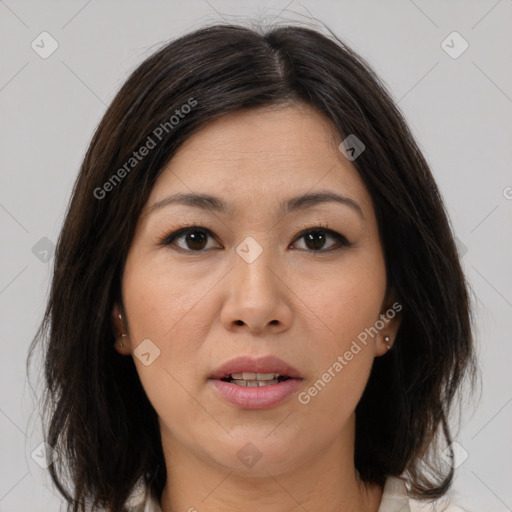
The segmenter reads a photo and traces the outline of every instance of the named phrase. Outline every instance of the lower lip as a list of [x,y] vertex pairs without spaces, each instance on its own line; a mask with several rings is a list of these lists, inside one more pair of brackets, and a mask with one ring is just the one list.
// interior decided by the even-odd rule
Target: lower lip
[[277,406],[286,400],[295,393],[302,383],[302,379],[291,379],[275,384],[259,387],[244,387],[221,380],[213,379],[211,381],[215,388],[226,401],[238,407],[245,409],[265,409]]

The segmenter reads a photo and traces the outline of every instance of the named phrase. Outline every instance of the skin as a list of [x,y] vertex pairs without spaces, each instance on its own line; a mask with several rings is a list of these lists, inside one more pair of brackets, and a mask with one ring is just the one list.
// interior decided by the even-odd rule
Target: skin
[[[208,380],[213,370],[237,355],[276,355],[299,370],[304,378],[299,392],[309,389],[366,328],[374,325],[394,302],[386,296],[385,264],[372,199],[352,163],[338,149],[341,139],[327,119],[306,105],[294,104],[285,107],[261,108],[234,113],[210,123],[183,144],[158,179],[140,217],[125,266],[122,283],[124,311],[116,304],[113,311],[119,353],[132,356],[146,394],[158,414],[168,478],[161,499],[162,512],[243,510],[247,512],[291,512],[307,510],[377,512],[382,496],[382,487],[363,485],[354,468],[355,409],[367,382],[374,359],[387,352],[384,336],[395,339],[400,317],[390,320],[354,357],[307,405],[299,402],[297,394],[276,407],[263,410],[245,410],[225,402]],[[283,215],[278,209],[281,202],[291,197],[327,189],[355,200],[361,208],[364,218],[349,206],[329,202]],[[149,212],[149,207],[175,192],[211,193],[231,205],[233,212],[222,213],[174,204]],[[185,235],[166,246],[159,243],[187,222],[212,230],[199,253]],[[321,224],[343,235],[353,245],[341,247],[328,233],[320,251],[306,241],[303,231]],[[249,264],[234,250],[249,235],[264,249],[256,260]],[[161,355],[146,367],[133,351],[147,338],[159,348]],[[242,463],[236,453],[250,441],[263,456],[251,468]]]

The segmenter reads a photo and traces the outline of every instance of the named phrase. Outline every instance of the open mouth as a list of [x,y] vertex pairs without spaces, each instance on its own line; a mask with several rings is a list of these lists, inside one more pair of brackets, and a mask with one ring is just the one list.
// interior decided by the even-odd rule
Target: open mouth
[[256,373],[245,372],[241,373],[233,373],[219,380],[244,387],[260,387],[272,385],[288,380],[291,377],[275,373]]
[[226,363],[218,369],[213,371],[209,379],[214,391],[226,402],[240,409],[249,410],[261,410],[276,407],[292,397],[303,384],[304,378],[293,366],[274,356],[267,356],[259,359],[249,356],[237,358]]

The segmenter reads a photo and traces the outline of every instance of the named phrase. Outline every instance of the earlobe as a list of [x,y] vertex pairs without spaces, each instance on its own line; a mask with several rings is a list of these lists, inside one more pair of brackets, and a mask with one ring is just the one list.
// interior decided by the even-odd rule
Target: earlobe
[[126,355],[130,354],[130,350],[128,338],[125,327],[122,314],[118,305],[119,304],[114,304],[112,313],[113,329],[113,334],[117,341],[114,344],[114,349],[122,355]]
[[378,357],[386,354],[392,349],[393,345],[393,339],[390,335],[383,333],[379,333],[377,337],[376,344],[376,349],[375,356]]
[[[391,301],[391,300],[387,302],[387,307],[384,308],[380,315],[380,319],[381,329],[377,338],[377,350],[376,355],[379,356],[386,354],[392,348],[397,336],[401,321],[401,314],[402,306],[398,300]],[[391,293],[392,298],[395,298],[395,294]]]
[[121,355],[127,355],[130,353],[129,352],[126,347],[124,342],[122,341],[120,342],[116,341],[113,346],[114,349]]
[[128,337],[126,333],[122,333],[117,336],[116,342],[114,343],[114,347],[116,351],[122,355],[130,355],[131,353],[130,343]]

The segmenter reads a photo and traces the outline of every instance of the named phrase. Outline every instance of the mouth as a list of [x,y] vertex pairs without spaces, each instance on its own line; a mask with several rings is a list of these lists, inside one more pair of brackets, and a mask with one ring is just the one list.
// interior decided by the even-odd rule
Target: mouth
[[248,356],[242,356],[229,361],[213,372],[209,379],[213,388],[219,397],[230,404],[241,409],[269,409],[280,405],[291,398],[303,384],[304,379],[297,369],[275,356],[268,356],[260,358],[255,358]]
[[275,356],[267,356],[256,358],[249,356],[241,356],[230,360],[219,367],[210,375],[210,379],[225,381],[248,387],[254,387],[262,385],[274,384],[289,379],[302,379],[300,372],[290,364]]
[[261,373],[244,372],[240,373],[233,373],[219,380],[244,387],[262,387],[280,383],[290,379],[292,377],[275,373]]

